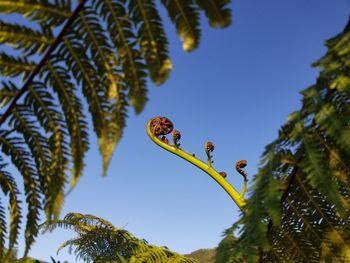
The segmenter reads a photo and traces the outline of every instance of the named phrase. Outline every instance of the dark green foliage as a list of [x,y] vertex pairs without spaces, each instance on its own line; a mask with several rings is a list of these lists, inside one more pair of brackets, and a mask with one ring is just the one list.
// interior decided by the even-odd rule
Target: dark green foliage
[[232,248],[237,246],[238,244],[238,238],[234,236],[232,228],[225,230],[224,236],[225,235],[223,239],[221,241],[216,249],[215,260],[213,260],[214,263],[218,263],[237,262],[242,262],[238,257],[232,254]]
[[[343,32],[327,42],[328,51],[324,57],[314,64],[320,69],[320,74],[314,85],[302,91],[302,108],[290,115],[287,122],[279,131],[279,136],[274,142],[267,146],[262,158],[262,166],[255,177],[250,197],[240,219],[242,226],[241,234],[238,241],[230,246],[231,259],[239,257],[249,262],[350,262],[350,200],[349,196],[350,166],[350,63],[350,21]],[[223,244],[218,248],[223,250]]]
[[110,222],[92,215],[85,215],[77,213],[70,213],[65,216],[63,220],[48,222],[42,226],[46,230],[53,230],[58,227],[75,230],[78,236],[67,241],[62,244],[59,250],[63,248],[68,247],[70,254],[74,249],[77,259],[81,259],[87,262],[114,262],[118,263],[131,262],[138,262],[142,263],[155,262],[194,263],[198,261],[183,256],[173,252],[164,247],[158,247],[148,244],[147,241],[136,238],[126,230],[115,228]]
[[[147,101],[147,80],[148,76],[157,85],[163,83],[168,77],[172,68],[168,48],[168,42],[160,15],[154,0],[88,0],[76,1],[77,5],[72,11],[70,0],[49,1],[45,0],[0,0],[0,12],[4,18],[0,23],[0,43],[10,46],[0,52],[0,71],[1,77],[0,104],[3,111],[0,116],[1,129],[0,133],[1,163],[12,162],[23,178],[25,199],[28,206],[27,222],[25,231],[26,247],[25,254],[29,250],[38,232],[38,223],[42,210],[49,222],[58,218],[63,204],[67,181],[73,187],[83,172],[85,154],[89,147],[89,131],[87,119],[91,116],[93,129],[98,139],[99,147],[103,162],[103,174],[106,174],[113,152],[123,133],[130,106],[138,113],[143,110]],[[199,16],[201,11],[205,12],[212,26],[227,26],[231,20],[230,16],[229,1],[213,1],[207,4],[202,2],[177,0],[163,2],[184,44],[186,52],[198,46],[200,33]],[[0,212],[0,262],[4,257],[6,248],[11,251],[17,243],[20,223],[21,207],[17,197],[17,186],[5,166],[1,166],[0,188],[10,197],[10,232],[6,228],[6,205],[1,199]],[[8,14],[21,15],[30,22],[18,24],[5,22]],[[89,116],[83,107],[86,100]],[[5,244],[7,235],[10,243]]]

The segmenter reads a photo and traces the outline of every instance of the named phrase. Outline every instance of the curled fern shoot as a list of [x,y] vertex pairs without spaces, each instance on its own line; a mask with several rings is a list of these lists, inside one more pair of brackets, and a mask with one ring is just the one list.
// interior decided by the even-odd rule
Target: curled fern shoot
[[[181,133],[178,131],[174,131],[172,135],[173,143],[174,144],[170,144],[168,139],[165,136],[173,131],[173,124],[168,118],[164,117],[155,117],[148,121],[146,128],[147,133],[151,140],[159,146],[168,151],[178,156],[192,164],[200,169],[206,173],[214,179],[227,193],[239,208],[242,209],[245,205],[244,194],[245,196],[247,185],[247,179],[245,176],[244,182],[244,186],[240,194],[225,178],[224,172],[217,172],[212,166],[211,154],[214,149],[214,144],[211,142],[207,142],[205,145],[205,151],[208,157],[208,163],[206,163],[192,155],[186,152],[179,147],[179,141],[181,137]],[[242,164],[247,161],[240,161],[240,169],[244,167]]]

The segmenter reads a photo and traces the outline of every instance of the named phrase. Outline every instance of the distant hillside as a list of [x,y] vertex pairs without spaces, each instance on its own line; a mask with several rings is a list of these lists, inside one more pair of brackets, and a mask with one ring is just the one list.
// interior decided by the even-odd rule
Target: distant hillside
[[213,263],[214,261],[212,260],[215,255],[215,249],[200,249],[188,254],[184,256],[187,256],[196,259],[201,263]]

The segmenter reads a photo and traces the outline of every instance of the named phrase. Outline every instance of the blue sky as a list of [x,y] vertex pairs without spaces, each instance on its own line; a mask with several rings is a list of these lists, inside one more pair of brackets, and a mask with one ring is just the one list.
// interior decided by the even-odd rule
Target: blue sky
[[[215,143],[214,168],[229,173],[228,180],[240,191],[243,179],[234,170],[234,163],[240,159],[248,160],[247,172],[250,176],[256,173],[264,146],[276,138],[278,129],[286,120],[289,113],[299,109],[301,96],[298,92],[314,82],[318,72],[309,65],[325,53],[324,41],[342,30],[350,14],[350,1],[342,0],[303,1],[265,0],[234,0],[232,6],[234,24],[226,30],[214,30],[208,27],[204,16],[201,48],[191,53],[184,53],[173,27],[165,18],[168,36],[170,40],[170,51],[174,69],[168,81],[160,87],[149,84],[149,101],[144,111],[137,116],[130,112],[124,135],[113,156],[107,177],[101,178],[101,159],[98,153],[95,135],[91,133],[91,147],[86,160],[85,173],[72,193],[67,197],[62,216],[69,212],[89,213],[107,219],[116,226],[131,231],[135,236],[148,240],[151,244],[168,247],[180,253],[188,253],[196,249],[215,247],[221,239],[222,231],[230,226],[238,218],[239,210],[228,196],[209,176],[182,160],[156,146],[146,135],[145,125],[149,119],[155,116],[167,116],[182,133],[181,147],[205,160],[204,143],[209,140]],[[56,251],[61,243],[75,235],[72,231],[56,230],[55,232],[39,236],[29,256],[47,260],[52,256],[56,259],[74,262],[76,258],[65,250],[56,255]]]

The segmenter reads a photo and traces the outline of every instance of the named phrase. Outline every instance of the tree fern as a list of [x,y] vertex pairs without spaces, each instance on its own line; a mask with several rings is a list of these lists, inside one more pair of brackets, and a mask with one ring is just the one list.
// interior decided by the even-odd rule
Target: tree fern
[[348,262],[350,258],[350,248],[349,222],[350,215],[349,182],[350,176],[349,107],[350,84],[348,86],[349,72],[350,21],[344,31],[334,38],[326,42],[328,49],[327,54],[315,64],[320,70],[320,74],[314,85],[302,91],[302,108],[290,115],[286,124],[280,129],[278,138],[266,148],[262,158],[262,166],[255,178],[252,192],[240,221],[242,225],[241,235],[236,245],[231,247],[232,255],[239,255],[249,262]]
[[110,222],[92,215],[86,215],[75,213],[69,213],[61,220],[53,221],[43,225],[44,230],[53,230],[59,227],[73,230],[79,235],[65,242],[60,246],[59,250],[68,247],[71,253],[74,247],[74,252],[77,257],[87,262],[156,262],[174,262],[183,263],[196,261],[173,252],[164,247],[158,247],[150,245],[144,240],[137,239],[126,230],[115,228]]
[[[70,0],[22,0],[14,1],[0,0],[0,13],[4,14],[0,24],[0,44],[5,44],[11,47],[0,51],[1,82],[0,95],[0,103],[3,110],[0,120],[1,128],[0,141],[1,149],[8,161],[12,162],[24,179],[24,192],[28,206],[26,233],[26,253],[35,239],[41,211],[44,210],[47,221],[57,219],[64,201],[64,193],[67,181],[73,187],[83,173],[84,165],[84,157],[89,147],[89,131],[86,111],[83,107],[85,101],[92,120],[92,125],[98,140],[100,152],[103,160],[103,174],[106,174],[114,149],[122,136],[129,110],[132,106],[136,113],[141,113],[147,101],[147,77],[157,85],[164,82],[168,77],[172,68],[168,50],[168,42],[156,1],[122,0],[79,0],[73,10]],[[172,0],[162,1],[184,44],[184,49],[189,52],[198,46],[200,38],[200,29],[199,18],[200,12],[205,12],[212,26],[227,26],[231,20],[230,16],[229,1],[213,1],[207,4],[201,1],[193,1]],[[17,243],[19,219],[10,225],[10,245],[4,246],[10,249]],[[22,15],[23,19],[14,23],[6,19],[13,14]],[[5,224],[0,224],[1,233],[7,234]],[[16,197],[10,202],[17,202]]]

